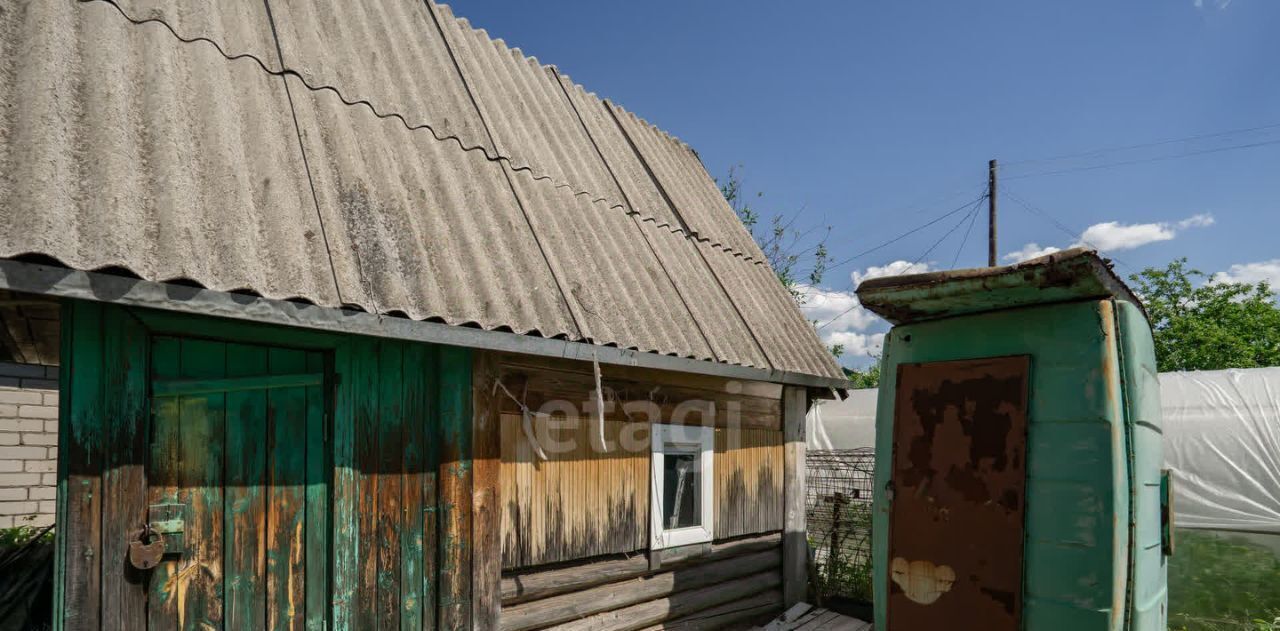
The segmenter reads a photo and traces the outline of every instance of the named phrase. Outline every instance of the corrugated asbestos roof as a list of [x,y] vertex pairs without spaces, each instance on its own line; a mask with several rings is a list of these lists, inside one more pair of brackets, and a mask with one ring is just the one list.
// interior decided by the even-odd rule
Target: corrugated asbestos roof
[[448,7],[411,0],[317,4],[307,1],[24,0],[0,12],[0,209],[0,257],[46,255],[78,270],[123,269],[148,280],[194,282],[206,287],[502,330],[828,377],[842,375],[694,154],[685,144],[454,16]]

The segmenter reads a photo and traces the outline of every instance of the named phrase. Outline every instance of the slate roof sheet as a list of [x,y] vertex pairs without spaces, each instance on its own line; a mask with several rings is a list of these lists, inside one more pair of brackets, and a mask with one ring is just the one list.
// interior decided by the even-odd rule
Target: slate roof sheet
[[455,16],[447,6],[404,0],[323,4],[302,0],[204,2],[140,0],[23,0],[0,14],[0,165],[0,257],[45,256],[77,269],[125,271],[149,280],[193,282],[209,288],[608,345],[682,357],[837,377],[839,371],[690,147]]

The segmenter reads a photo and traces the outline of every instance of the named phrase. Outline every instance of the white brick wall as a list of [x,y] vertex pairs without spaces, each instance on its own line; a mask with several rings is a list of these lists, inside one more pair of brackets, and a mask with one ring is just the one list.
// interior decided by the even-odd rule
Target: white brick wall
[[55,509],[57,441],[58,435],[58,368],[54,367],[0,362],[0,528],[22,525],[43,526],[53,522]]

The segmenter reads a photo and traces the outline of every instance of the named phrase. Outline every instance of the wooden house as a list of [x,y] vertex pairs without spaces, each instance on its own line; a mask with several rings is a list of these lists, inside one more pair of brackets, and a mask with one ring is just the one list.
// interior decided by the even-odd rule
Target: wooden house
[[55,629],[282,628],[620,629],[730,626],[773,614],[804,596],[803,420],[809,401],[848,384],[690,147],[430,2],[19,0],[0,10],[0,347],[30,347],[60,363],[58,491]]

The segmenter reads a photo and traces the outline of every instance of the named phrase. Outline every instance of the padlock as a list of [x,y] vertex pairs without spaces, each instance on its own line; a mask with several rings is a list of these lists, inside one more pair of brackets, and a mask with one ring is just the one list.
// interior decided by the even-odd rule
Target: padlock
[[148,570],[157,566],[165,553],[165,543],[163,535],[151,528],[150,524],[145,524],[131,539],[129,549],[129,560],[132,566],[140,570]]

